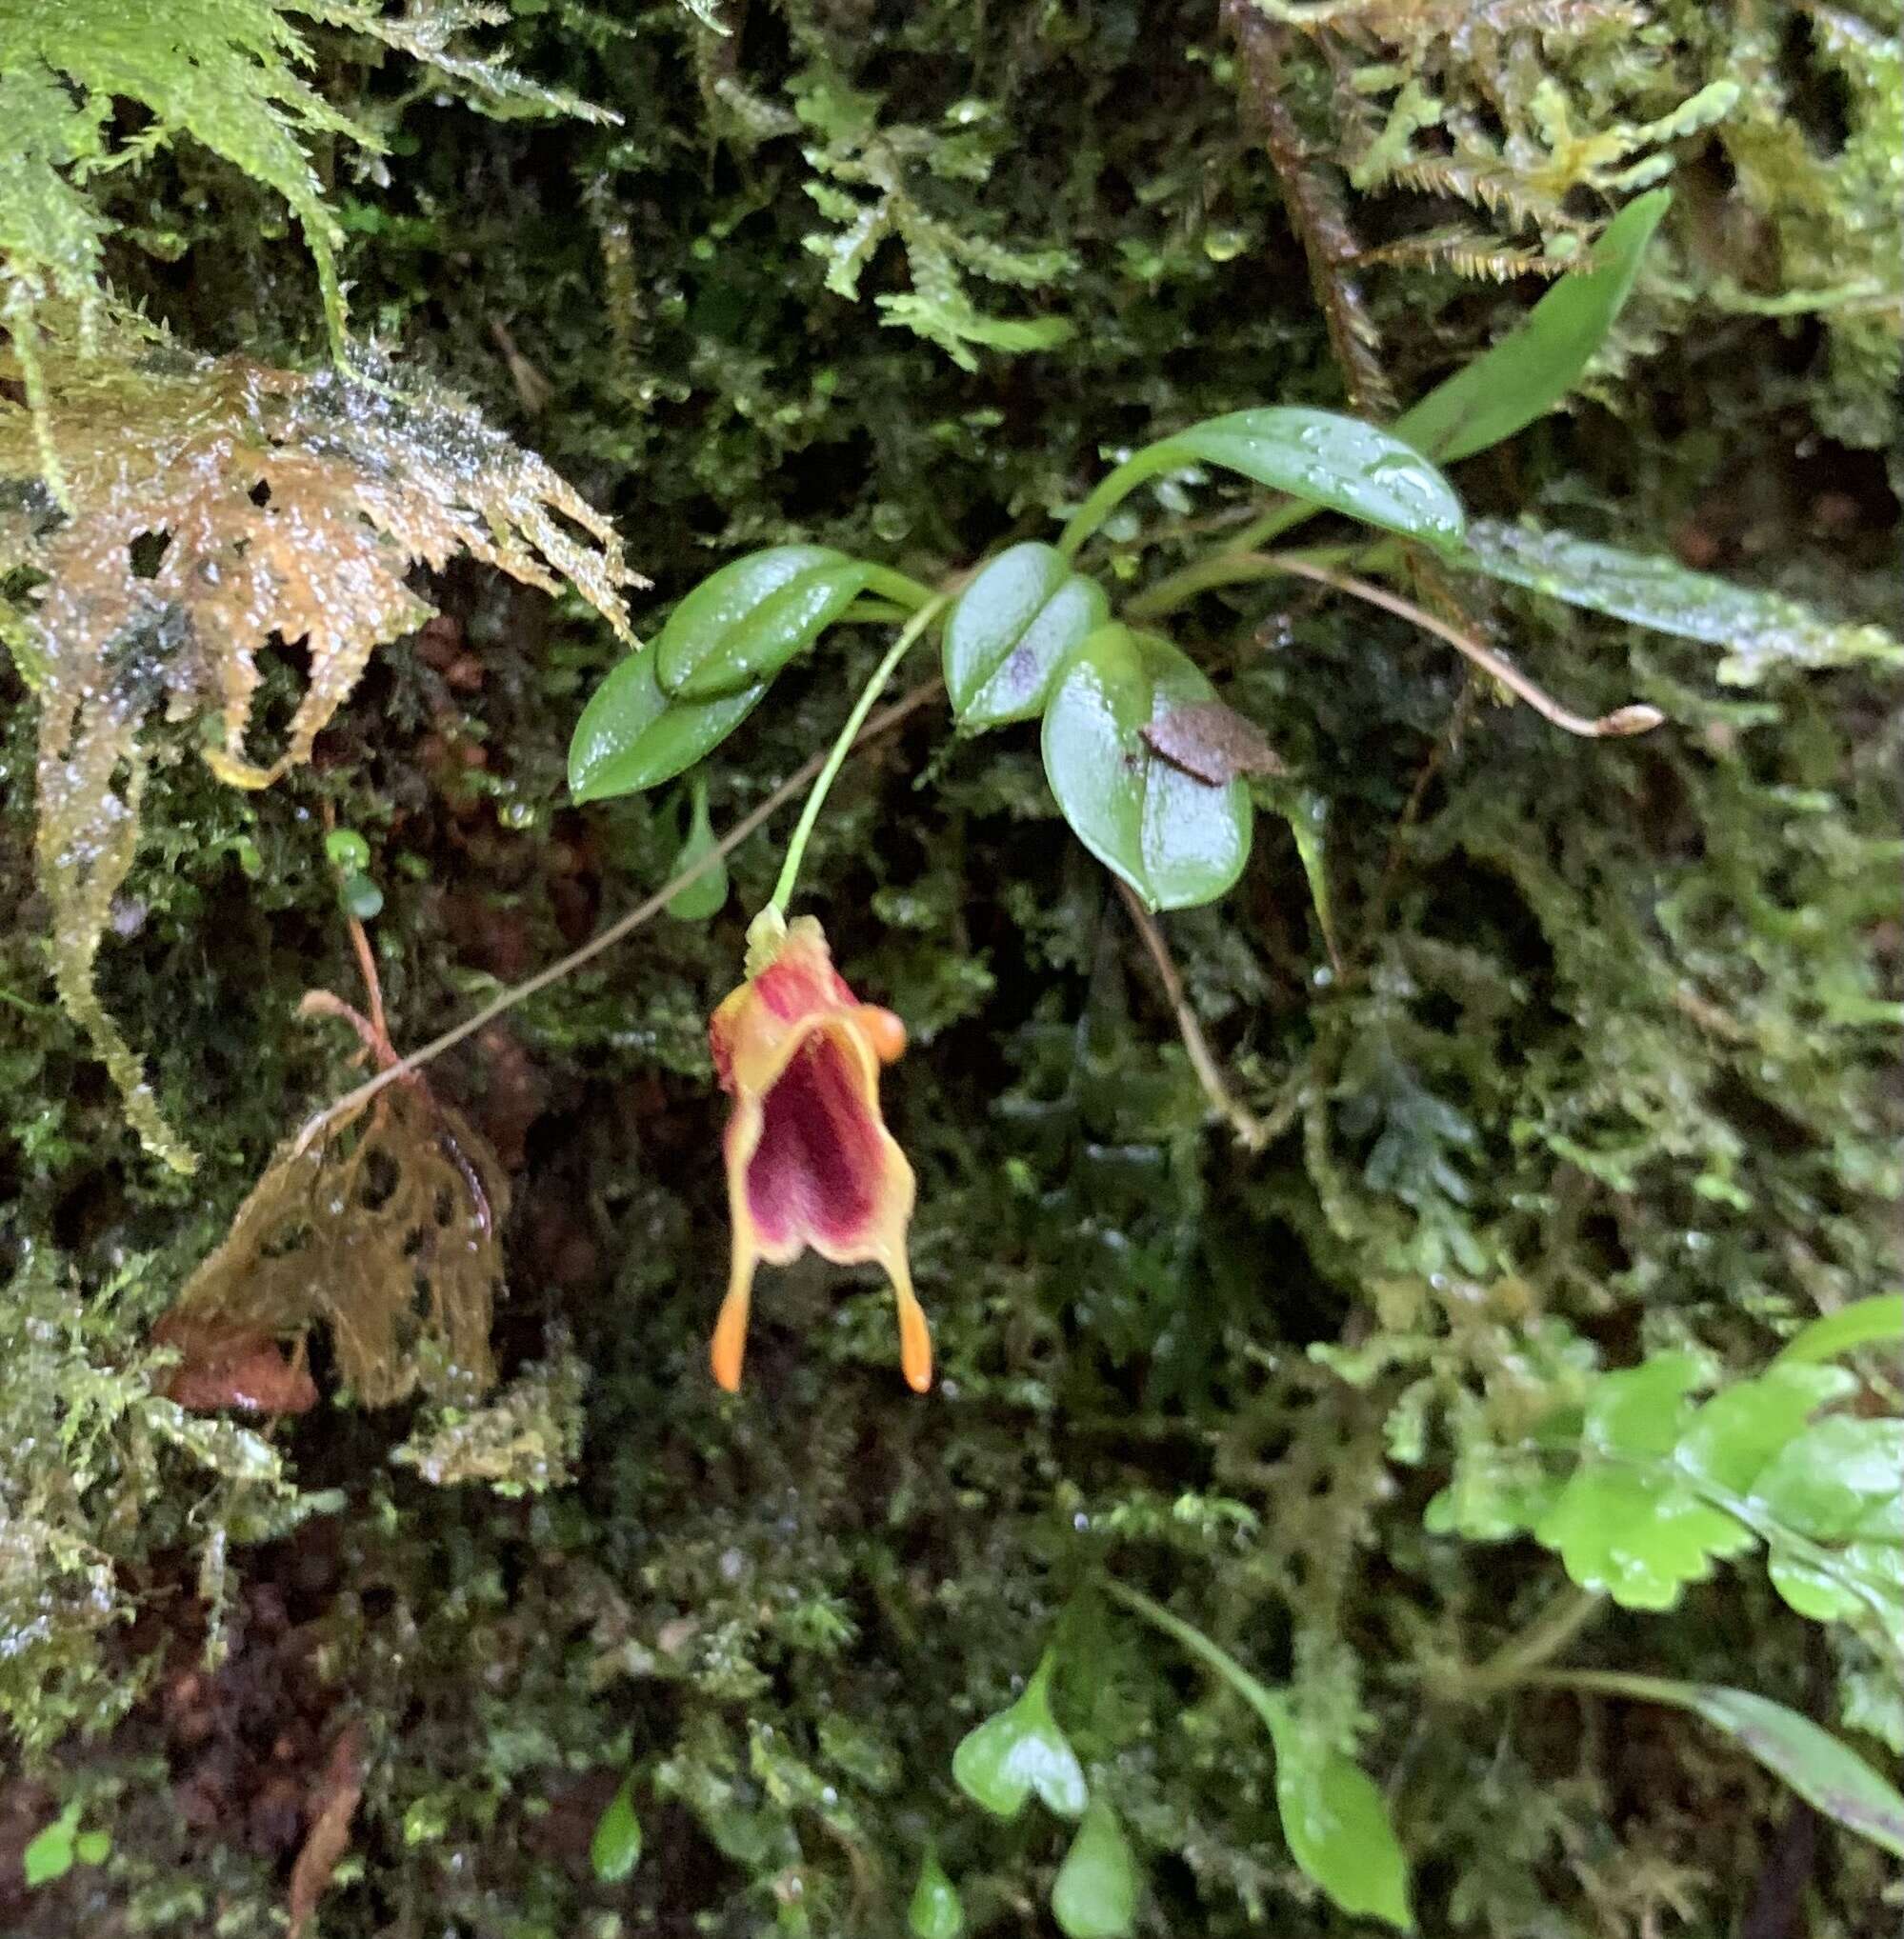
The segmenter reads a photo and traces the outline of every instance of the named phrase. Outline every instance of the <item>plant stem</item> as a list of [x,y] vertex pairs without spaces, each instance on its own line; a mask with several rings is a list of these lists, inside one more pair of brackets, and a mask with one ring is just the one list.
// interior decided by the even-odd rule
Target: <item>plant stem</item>
[[1605,1609],[1605,1598],[1597,1592],[1573,1589],[1556,1596],[1529,1627],[1480,1665],[1453,1679],[1453,1693],[1469,1700],[1528,1681]]
[[[572,951],[492,998],[467,1017],[318,1112],[301,1129],[296,1149],[303,1151],[330,1122],[361,1109],[380,1090],[426,1066],[506,1012],[557,982],[651,922],[675,896],[749,838],[819,774],[827,757],[815,755],[712,845],[635,908]],[[921,682],[868,723],[858,739],[862,746],[894,729],[942,690],[937,677]]]
[[892,602],[909,613],[915,611],[930,603],[935,596],[932,589],[893,569],[875,564],[870,567],[867,584],[869,591]]
[[928,593],[924,603],[902,630],[867,682],[832,748],[809,795],[787,850],[781,871],[769,906],[784,916],[792,893],[807,845],[828,793],[869,712],[905,654],[926,631],[946,605],[948,595]]
[[1152,1598],[1111,1577],[1100,1577],[1099,1584],[1106,1594],[1180,1644],[1235,1691],[1259,1717],[1273,1735],[1279,1739],[1289,1719],[1284,1697],[1247,1671],[1237,1661],[1204,1633]]

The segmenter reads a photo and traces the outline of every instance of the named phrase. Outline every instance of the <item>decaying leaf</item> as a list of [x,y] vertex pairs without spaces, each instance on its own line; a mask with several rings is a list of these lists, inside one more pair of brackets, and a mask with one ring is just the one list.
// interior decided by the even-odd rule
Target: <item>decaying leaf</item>
[[293,1867],[289,1892],[289,1939],[300,1939],[349,1845],[351,1822],[362,1796],[365,1778],[363,1726],[353,1720],[340,1734],[312,1793],[313,1816]]
[[272,1336],[259,1329],[233,1329],[169,1314],[153,1331],[154,1344],[175,1349],[182,1357],[164,1384],[163,1394],[190,1412],[221,1412],[229,1409],[271,1414],[307,1412],[317,1403],[314,1381],[299,1357],[288,1359]]
[[[153,333],[123,331],[102,354],[46,350],[40,411],[0,399],[0,630],[40,698],[37,862],[53,910],[53,968],[62,998],[126,1095],[130,1118],[150,1148],[183,1170],[191,1155],[163,1120],[135,1056],[94,992],[93,965],[112,900],[132,864],[147,760],[140,730],[160,701],[174,721],[215,709],[220,731],[204,758],[230,785],[260,789],[310,757],[314,740],[351,690],[374,649],[431,616],[405,575],[467,553],[551,593],[571,586],[625,638],[628,571],[614,530],[560,477],[454,398],[398,394],[381,365],[299,375],[241,359],[189,357]],[[274,641],[305,647],[309,683],[274,753],[250,746],[258,653]],[[45,482],[44,436],[66,482],[64,509]],[[0,377],[18,374],[0,355]]]
[[508,1209],[508,1180],[490,1147],[461,1114],[435,1099],[418,1077],[391,1084],[354,1112],[336,1113],[306,1146],[297,1136],[281,1144],[220,1245],[192,1274],[162,1326],[169,1337],[294,1338],[320,1321],[329,1328],[340,1373],[363,1405],[389,1406],[418,1389],[465,1404],[494,1383],[489,1337],[493,1303],[505,1288],[499,1230]]
[[1221,786],[1239,776],[1282,774],[1286,769],[1259,727],[1222,702],[1212,701],[1174,708],[1156,716],[1140,731],[1152,750],[1191,775],[1213,786]]

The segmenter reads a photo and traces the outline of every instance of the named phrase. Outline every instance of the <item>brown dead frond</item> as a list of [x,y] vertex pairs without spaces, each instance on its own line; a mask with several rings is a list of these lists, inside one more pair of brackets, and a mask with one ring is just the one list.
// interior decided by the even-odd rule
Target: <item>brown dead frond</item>
[[[510,1196],[506,1175],[489,1145],[460,1113],[436,1099],[419,1076],[391,1085],[356,1110],[333,1114],[316,1138],[283,1142],[240,1209],[225,1240],[197,1269],[162,1324],[161,1336],[300,1339],[316,1323],[328,1326],[340,1373],[361,1403],[391,1405],[417,1390],[468,1403],[494,1383],[489,1335],[493,1306],[504,1287],[500,1233]],[[342,1016],[387,1064],[394,1055],[371,1021],[321,991],[305,1000],[307,1012]]]
[[[172,721],[212,711],[218,730],[204,758],[231,786],[261,789],[310,757],[314,740],[349,695],[376,647],[416,628],[432,610],[406,583],[409,571],[468,554],[551,593],[571,586],[625,637],[628,571],[614,529],[553,471],[454,398],[398,393],[380,366],[296,374],[243,359],[189,357],[153,334],[126,332],[93,355],[43,350],[43,409],[0,400],[0,629],[40,698],[38,860],[53,912],[53,968],[63,1000],[127,1096],[130,1115],[151,1149],[187,1170],[191,1155],[164,1123],[134,1055],[95,995],[93,967],[111,904],[132,863],[147,761],[141,732],[160,702]],[[306,649],[309,682],[273,753],[251,747],[258,652],[274,641]],[[62,503],[44,481],[42,436],[50,439],[65,484]],[[17,374],[0,353],[0,377]]]

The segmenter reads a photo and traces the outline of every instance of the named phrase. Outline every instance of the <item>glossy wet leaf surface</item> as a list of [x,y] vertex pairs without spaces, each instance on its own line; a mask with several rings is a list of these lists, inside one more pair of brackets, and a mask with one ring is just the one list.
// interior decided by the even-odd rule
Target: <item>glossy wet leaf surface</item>
[[1239,778],[1213,786],[1155,751],[1146,733],[1182,709],[1209,707],[1216,697],[1199,670],[1169,643],[1113,624],[1092,634],[1067,664],[1046,710],[1042,739],[1046,773],[1059,806],[1079,840],[1157,910],[1210,902],[1224,893],[1239,876],[1249,854],[1253,811],[1247,787]]
[[1110,615],[1108,599],[1095,581],[1071,572],[1068,561],[1054,547],[1030,542],[1010,548],[986,565],[956,601],[944,626],[941,659],[948,693],[961,730],[974,731],[1033,717],[1042,710],[1062,660]]
[[829,548],[787,545],[748,554],[710,574],[676,605],[651,647],[658,684],[672,698],[706,701],[728,697],[768,680],[844,611],[867,582],[868,567]]
[[1904,643],[1875,625],[1836,621],[1781,594],[1740,586],[1686,568],[1669,556],[1639,553],[1593,542],[1566,531],[1481,520],[1471,527],[1461,562],[1479,571],[1585,609],[1725,649],[1714,670],[1718,680],[1731,686],[1751,687],[1775,671],[1868,664],[1893,668],[1904,666]]
[[1341,1751],[1309,1741],[1293,1721],[1277,1735],[1276,1797],[1284,1835],[1298,1865],[1345,1912],[1377,1918],[1402,1930],[1413,1929],[1407,1861],[1396,1837],[1385,1797],[1372,1778]]
[[613,669],[585,707],[571,740],[568,761],[570,789],[576,802],[589,802],[652,788],[688,770],[714,749],[748,717],[769,690],[765,682],[711,701],[672,701],[658,685],[651,647],[629,655]]

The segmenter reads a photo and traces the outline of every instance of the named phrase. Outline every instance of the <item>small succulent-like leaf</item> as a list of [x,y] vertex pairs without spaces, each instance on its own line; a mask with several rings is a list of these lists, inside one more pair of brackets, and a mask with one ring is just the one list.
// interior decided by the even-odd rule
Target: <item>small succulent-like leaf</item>
[[1201,464],[1217,466],[1310,503],[1364,522],[1447,549],[1460,540],[1465,521],[1458,499],[1434,465],[1401,438],[1353,418],[1304,407],[1266,407],[1206,420],[1137,451],[1112,471],[1091,495],[1067,528],[1059,548],[1069,557],[1124,495],[1150,477]]
[[673,698],[706,701],[724,699],[761,686],[846,610],[867,582],[871,568],[829,548],[794,545],[772,548],[747,555],[711,573],[678,603],[652,646],[655,675],[663,691]]
[[1043,708],[1057,671],[1067,655],[1109,617],[1109,601],[1097,582],[1072,572],[1065,557],[1050,545],[1029,542],[1012,547],[988,563],[956,600],[945,624],[941,660],[948,692],[961,731],[974,732],[1035,716]]
[[[703,921],[716,914],[726,903],[731,889],[725,861],[717,856],[710,866],[668,901],[668,913],[682,921]],[[709,813],[706,775],[698,770],[691,777],[688,830],[670,873],[676,874],[716,850],[717,846]]]
[[1081,1766],[1051,1711],[1049,1690],[1052,1664],[1048,1656],[1014,1705],[981,1723],[961,1741],[953,1755],[952,1769],[955,1782],[973,1801],[999,1817],[1014,1818],[1033,1790],[1055,1814],[1077,1819],[1086,1809],[1087,1789]]
[[654,787],[691,769],[746,719],[768,690],[765,681],[711,701],[671,701],[656,680],[652,647],[625,657],[611,672],[585,708],[572,735],[569,754],[570,791],[578,802],[600,800]]
[[934,1850],[926,1851],[908,1910],[908,1929],[915,1939],[960,1939],[966,1925],[964,1907],[954,1885],[944,1869]]
[[1197,669],[1168,642],[1112,624],[1092,634],[1067,663],[1045,712],[1042,741],[1047,776],[1060,809],[1079,839],[1155,910],[1212,902],[1234,884],[1249,854],[1253,810],[1247,788],[1239,778],[1214,787],[1156,753],[1145,734],[1160,720],[1186,707],[1210,706],[1215,695]]
[[1670,190],[1656,190],[1629,203],[1607,226],[1587,264],[1559,278],[1514,330],[1424,397],[1393,426],[1393,433],[1438,463],[1451,463],[1500,443],[1555,407],[1567,395],[1608,335],[1634,283],[1641,258],[1671,200]]
[[1139,1881],[1135,1863],[1120,1825],[1111,1808],[1099,1797],[1092,1798],[1052,1887],[1052,1908],[1056,1923],[1069,1939],[1121,1939],[1134,1928]]
[[643,1849],[643,1832],[632,1800],[633,1773],[626,1776],[598,1820],[591,1843],[591,1864],[596,1878],[606,1883],[617,1883],[630,1877],[638,1863]]
[[1752,686],[1781,667],[1814,670],[1864,663],[1904,667],[1904,643],[1875,625],[1833,620],[1779,593],[1738,586],[1688,569],[1670,557],[1643,554],[1586,540],[1568,532],[1482,520],[1470,527],[1466,548],[1453,556],[1459,565],[1573,605],[1668,633],[1724,648],[1715,677],[1729,686]]

